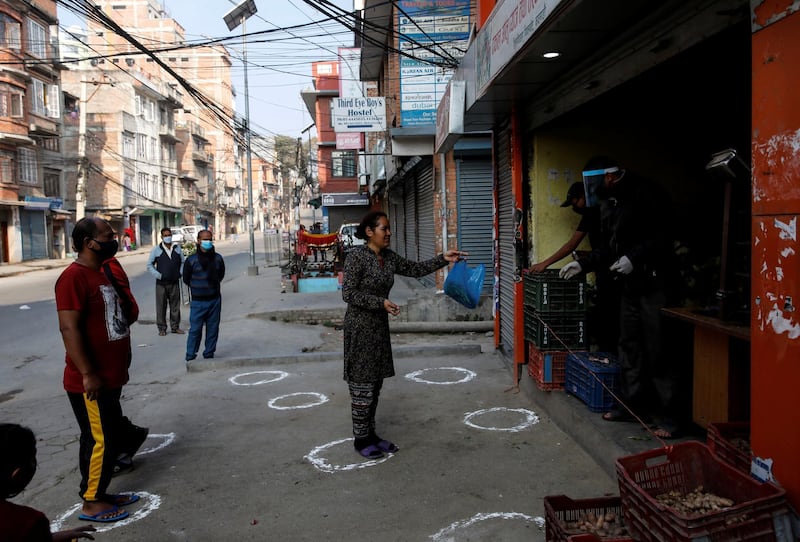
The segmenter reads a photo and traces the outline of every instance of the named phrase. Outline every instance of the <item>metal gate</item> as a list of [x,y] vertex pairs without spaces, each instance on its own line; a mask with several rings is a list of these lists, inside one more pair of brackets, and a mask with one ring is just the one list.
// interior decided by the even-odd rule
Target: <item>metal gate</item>
[[[427,165],[421,167],[416,173],[417,199],[417,212],[418,252],[418,260],[421,261],[433,258],[436,254],[435,238],[434,193],[434,175],[432,161],[428,161]],[[427,286],[435,286],[436,277],[435,272],[420,278],[421,282]]]
[[41,211],[21,210],[19,212],[20,222],[22,253],[22,260],[44,259],[48,257],[45,213]]
[[498,133],[496,153],[497,159],[498,199],[498,235],[499,257],[499,305],[500,327],[500,348],[508,358],[513,360],[514,332],[514,264],[515,260],[514,235],[512,178],[511,163],[511,131],[509,126]]
[[401,254],[405,257],[412,260],[418,260],[417,215],[417,196],[416,185],[412,174],[404,182],[405,191],[404,204],[404,209],[405,213],[404,222],[405,252]]
[[484,295],[490,293],[493,280],[493,201],[492,194],[493,186],[492,163],[491,159],[483,158],[479,159],[460,159],[456,161],[457,185],[458,240],[460,250],[469,252],[469,265],[484,264],[486,271],[483,290]]
[[140,247],[149,247],[153,245],[153,217],[148,215],[141,215],[139,218],[139,233],[140,237],[138,245]]

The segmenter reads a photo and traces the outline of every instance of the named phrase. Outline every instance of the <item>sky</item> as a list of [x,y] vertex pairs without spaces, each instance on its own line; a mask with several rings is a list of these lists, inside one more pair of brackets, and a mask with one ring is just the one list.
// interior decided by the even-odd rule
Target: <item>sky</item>
[[[300,90],[312,86],[311,73],[311,61],[336,59],[337,47],[352,47],[354,35],[337,22],[325,22],[327,17],[310,7],[302,0],[255,0],[258,12],[246,21],[247,34],[299,25],[306,27],[265,35],[274,40],[269,43],[256,43],[265,36],[249,39],[247,46],[248,68],[247,72],[250,103],[250,120],[254,132],[269,136],[277,134],[300,137],[303,130],[313,123],[300,97]],[[244,71],[242,61],[241,26],[230,32],[223,20],[224,15],[240,2],[231,0],[213,0],[201,3],[196,0],[161,0],[166,12],[184,28],[187,42],[233,36],[240,38],[225,43],[233,62],[232,73],[233,84],[237,94],[236,107],[238,115],[245,116]],[[63,28],[75,24],[85,27],[85,23],[59,5],[59,23]],[[353,9],[353,0],[334,0],[335,4],[349,11]]]

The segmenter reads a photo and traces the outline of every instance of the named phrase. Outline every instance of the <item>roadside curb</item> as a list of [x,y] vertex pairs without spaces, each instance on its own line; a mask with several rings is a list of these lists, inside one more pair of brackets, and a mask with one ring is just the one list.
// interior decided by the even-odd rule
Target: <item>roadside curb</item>
[[[308,352],[293,355],[256,358],[251,357],[202,359],[201,357],[186,363],[187,372],[199,372],[227,368],[268,366],[293,364],[305,362],[332,361],[342,360],[342,352]],[[393,357],[398,358],[421,356],[433,356],[471,355],[482,354],[481,344],[454,344],[452,345],[423,345],[401,346],[393,347]]]

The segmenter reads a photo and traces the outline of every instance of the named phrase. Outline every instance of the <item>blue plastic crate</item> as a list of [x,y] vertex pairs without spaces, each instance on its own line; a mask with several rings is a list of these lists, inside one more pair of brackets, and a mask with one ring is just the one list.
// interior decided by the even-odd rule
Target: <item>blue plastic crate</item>
[[613,354],[594,352],[572,352],[567,357],[565,371],[565,391],[574,395],[586,404],[589,410],[593,412],[602,412],[610,410],[615,406],[616,402],[611,393],[618,394],[620,369]]

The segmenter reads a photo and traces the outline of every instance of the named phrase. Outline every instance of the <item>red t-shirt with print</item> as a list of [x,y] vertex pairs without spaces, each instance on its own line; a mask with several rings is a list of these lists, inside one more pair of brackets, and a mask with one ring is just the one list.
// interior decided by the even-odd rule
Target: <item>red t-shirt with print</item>
[[43,513],[29,507],[16,504],[0,499],[0,542],[52,542],[52,537],[48,520]]
[[[84,347],[96,373],[100,378],[106,388],[121,388],[128,380],[128,369],[131,357],[131,346],[129,325],[123,313],[119,299],[114,288],[102,270],[96,271],[78,263],[73,263],[64,270],[56,283],[55,294],[57,310],[75,310],[80,312],[81,333],[84,338]],[[84,393],[83,377],[67,354],[63,381],[65,390],[69,392]]]

